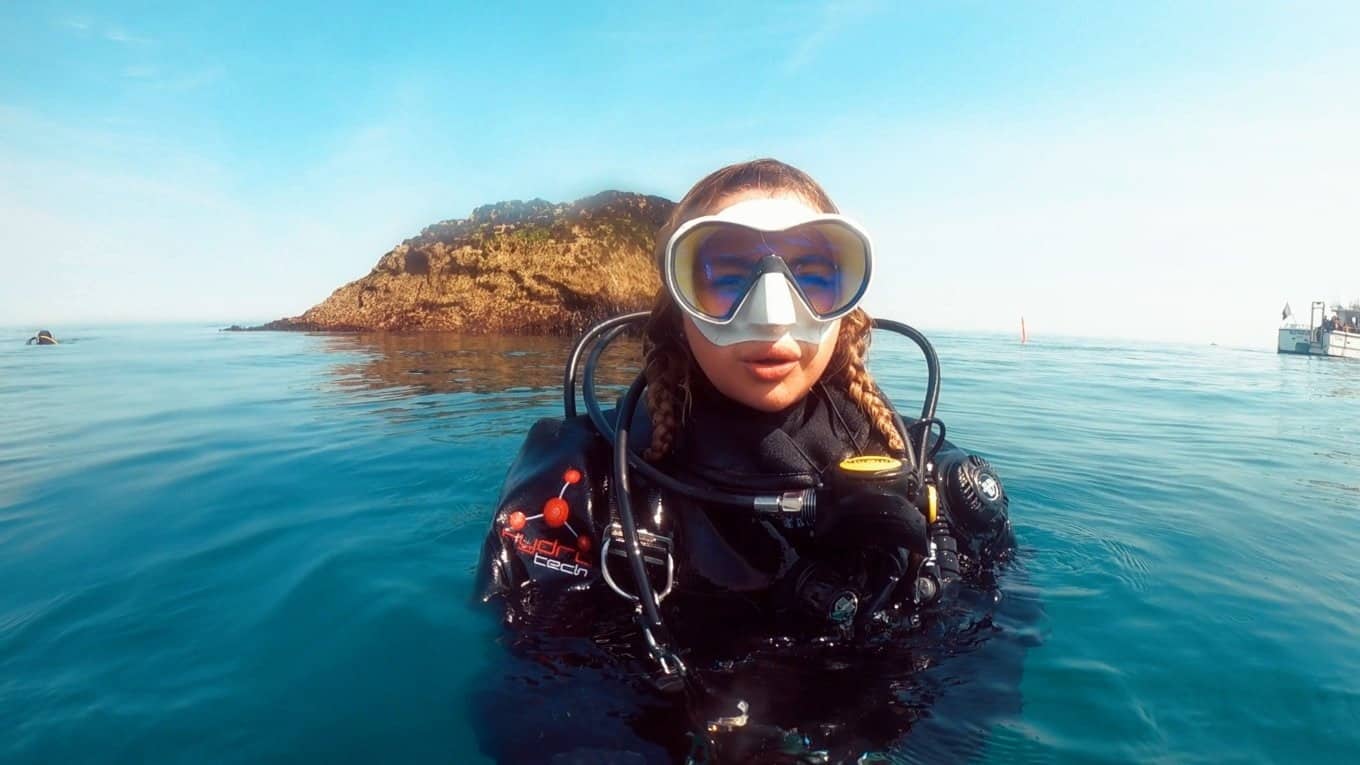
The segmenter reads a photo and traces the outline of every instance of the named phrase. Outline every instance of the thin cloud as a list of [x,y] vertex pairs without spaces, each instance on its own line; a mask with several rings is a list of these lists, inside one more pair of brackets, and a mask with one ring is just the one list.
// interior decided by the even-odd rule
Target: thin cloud
[[55,26],[69,30],[77,35],[84,36],[88,35],[93,26],[93,20],[88,17],[80,16],[68,16],[59,18],[54,21]]
[[872,14],[877,8],[877,3],[873,0],[830,0],[821,6],[819,13],[815,14],[818,20],[817,26],[795,46],[793,52],[784,62],[784,70],[789,73],[797,72],[810,63],[824,46],[839,35],[845,28]]
[[132,34],[121,28],[116,26],[109,26],[104,29],[103,35],[104,39],[120,44],[140,46],[154,44],[154,40]]
[[157,40],[136,34],[117,24],[103,22],[93,17],[81,15],[62,16],[54,20],[54,25],[81,37],[88,37],[95,33],[104,40],[126,46],[146,46],[155,45]]

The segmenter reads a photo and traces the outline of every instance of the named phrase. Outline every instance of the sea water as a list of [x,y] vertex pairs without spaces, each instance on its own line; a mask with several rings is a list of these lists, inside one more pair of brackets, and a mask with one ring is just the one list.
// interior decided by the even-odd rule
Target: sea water
[[[506,646],[494,616],[471,604],[473,570],[503,474],[533,420],[561,412],[560,378],[568,342],[556,339],[229,333],[207,326],[59,328],[60,347],[24,347],[30,329],[0,330],[0,762],[478,762],[488,748],[474,727]],[[1001,582],[1002,594],[1041,615],[1025,624],[999,624],[992,639],[1024,645],[1022,674],[1007,681],[1022,702],[1018,710],[992,721],[966,752],[982,761],[1346,762],[1360,759],[1360,363],[1239,349],[1038,338],[1022,346],[1014,338],[932,333],[944,372],[939,412],[953,441],[992,460],[1008,488],[1020,552]],[[877,339],[870,367],[903,410],[918,407],[924,367],[904,340]],[[942,702],[887,749],[889,759],[928,760],[935,740],[976,726]],[[532,738],[541,708],[527,708],[503,730]],[[625,353],[611,364],[613,393],[636,359]],[[625,737],[618,748],[660,759],[660,749]]]

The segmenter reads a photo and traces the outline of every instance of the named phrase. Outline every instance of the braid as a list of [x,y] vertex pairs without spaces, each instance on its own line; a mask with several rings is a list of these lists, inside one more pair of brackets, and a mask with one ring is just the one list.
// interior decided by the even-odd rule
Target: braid
[[844,381],[848,397],[863,413],[891,450],[900,453],[906,450],[901,434],[897,430],[891,410],[880,394],[864,363],[870,343],[871,319],[863,309],[856,309],[842,319],[836,346],[826,374],[832,379]]
[[662,290],[644,330],[644,372],[647,382],[646,395],[652,423],[652,440],[644,455],[647,460],[655,462],[670,452],[678,437],[689,405],[690,382],[692,373],[692,356],[685,345],[676,306]]

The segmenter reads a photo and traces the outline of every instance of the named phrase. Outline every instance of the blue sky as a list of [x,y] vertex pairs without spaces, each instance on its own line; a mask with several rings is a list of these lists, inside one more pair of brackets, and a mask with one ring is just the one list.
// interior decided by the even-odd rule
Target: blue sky
[[225,4],[205,11],[177,3],[8,3],[0,11],[0,325],[156,320],[255,321],[299,313],[368,270],[384,252],[425,225],[504,198],[570,200],[610,187],[678,197],[705,172],[729,162],[768,154],[804,167],[874,234],[882,266],[867,307],[920,326],[1012,332],[1023,314],[1033,335],[1072,334],[1271,346],[1282,304],[1360,299],[1360,7],[1351,3],[803,2],[798,3],[520,4],[503,14],[479,4]]

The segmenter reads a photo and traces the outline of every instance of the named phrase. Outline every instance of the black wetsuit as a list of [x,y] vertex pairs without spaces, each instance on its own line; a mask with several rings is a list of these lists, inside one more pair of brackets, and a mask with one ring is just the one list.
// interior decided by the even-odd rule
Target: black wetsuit
[[[644,676],[650,667],[632,624],[632,605],[603,582],[601,548],[617,510],[611,506],[610,445],[585,418],[539,420],[509,472],[481,554],[477,589],[482,600],[500,604],[519,646],[529,645],[534,659],[507,673],[528,684],[518,703],[514,692],[499,698],[510,709],[536,693],[542,681],[528,681],[534,664],[553,651],[579,652],[584,637],[630,668],[613,679]],[[635,477],[632,491],[639,525],[667,540],[674,557],[675,583],[661,610],[679,647],[693,667],[730,666],[732,657],[743,657],[758,678],[727,676],[717,684],[752,701],[754,716],[780,704],[779,693],[796,696],[807,688],[783,689],[771,671],[817,684],[819,694],[828,690],[824,679],[808,680],[777,656],[752,654],[774,638],[789,646],[789,635],[810,636],[825,631],[825,625],[810,624],[790,606],[790,580],[822,553],[807,528],[791,528],[741,508],[702,505],[689,499],[648,489]],[[702,381],[694,388],[692,405],[677,446],[658,467],[687,482],[747,494],[809,489],[830,484],[837,465],[847,456],[888,454],[881,437],[842,391],[819,384],[800,402],[779,413],[760,413],[728,400]],[[939,530],[957,546],[965,594],[982,604],[989,603],[993,563],[1008,556],[1015,542],[1003,507],[985,517],[960,518],[943,491]],[[520,749],[504,736],[490,735],[482,741],[487,752],[508,762],[524,757],[548,760],[545,749]],[[594,751],[585,730],[559,720],[561,731],[539,729],[543,738],[561,737],[557,750]],[[968,454],[945,442],[935,456],[939,473],[968,459]],[[638,413],[629,436],[640,450],[651,438],[645,412]],[[635,723],[632,729],[674,751],[684,741]],[[914,621],[920,634],[921,620],[903,586],[898,614]],[[857,703],[866,690],[862,677],[841,690],[847,703]],[[611,567],[616,584],[632,589],[625,564]],[[806,723],[805,710],[780,716],[779,724]],[[665,566],[651,565],[654,587],[663,587]],[[474,707],[481,716],[499,707],[483,698]],[[543,634],[567,636],[567,643],[540,643]],[[616,699],[639,690],[634,688],[600,692]],[[598,665],[602,658],[577,655],[574,661]],[[896,717],[879,727],[908,727]],[[654,560],[659,562],[666,550],[656,548]],[[650,702],[634,699],[644,712]],[[955,607],[942,600],[936,608]]]

